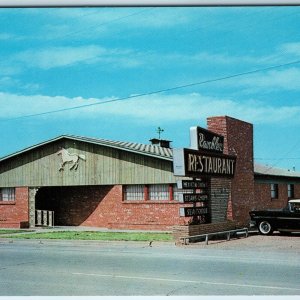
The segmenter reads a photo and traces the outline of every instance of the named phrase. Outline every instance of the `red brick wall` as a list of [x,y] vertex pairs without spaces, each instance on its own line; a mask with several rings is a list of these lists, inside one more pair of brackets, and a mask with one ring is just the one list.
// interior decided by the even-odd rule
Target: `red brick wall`
[[114,189],[115,193],[118,194],[118,203],[114,202],[107,203],[106,210],[107,208],[106,214],[108,217],[107,224],[109,228],[122,228],[158,230],[171,230],[173,225],[184,224],[185,218],[179,217],[179,207],[183,207],[176,201],[154,201],[150,200],[140,201],[122,201],[122,187],[117,185]]
[[233,221],[227,220],[227,221],[205,224],[198,225],[180,226],[174,226],[173,229],[173,234],[175,241],[176,244],[182,244],[182,239],[180,242],[180,238],[185,237],[204,234],[224,231],[236,229],[236,223]]
[[227,116],[220,117],[211,117],[207,119],[208,130],[215,132],[224,136],[224,154],[237,155],[235,175],[232,181],[231,196],[231,202],[228,207],[232,209],[232,212],[228,211],[228,215],[232,215],[233,220],[237,221],[241,225],[247,225],[249,221],[249,211],[254,198],[254,176],[253,153],[253,125]]
[[294,186],[294,198],[296,199],[300,199],[300,183],[296,184]]
[[28,225],[29,220],[28,205],[28,187],[17,187],[15,193],[15,197],[16,197],[15,201],[0,201],[0,228],[28,228],[29,224]]
[[167,230],[171,230],[173,225],[186,224],[189,218],[185,218],[179,217],[179,207],[184,206],[176,201],[154,201],[150,200],[132,201],[123,201],[122,190],[122,186],[98,186],[42,188],[38,191],[36,198],[36,209],[55,210],[55,225],[90,226],[119,229]]
[[[259,210],[277,208],[282,208],[286,206],[289,199],[288,198],[288,186],[287,186],[289,182],[283,183],[279,183],[278,186],[278,199],[271,199],[271,183],[265,183],[257,181],[255,183],[255,194],[254,201],[253,201],[251,209],[254,210]],[[300,197],[300,184],[294,184],[294,198],[299,199]],[[275,180],[274,183],[276,183]]]

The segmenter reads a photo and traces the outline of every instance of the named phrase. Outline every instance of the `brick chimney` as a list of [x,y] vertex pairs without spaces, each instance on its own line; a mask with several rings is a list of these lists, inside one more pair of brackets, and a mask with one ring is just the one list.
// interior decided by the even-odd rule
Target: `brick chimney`
[[220,116],[216,117],[211,117],[207,118],[207,128],[211,131],[224,136],[224,154],[237,155],[235,175],[231,182],[231,195],[230,195],[227,207],[227,218],[237,221],[239,225],[248,225],[249,217],[249,212],[251,209],[251,204],[254,199],[254,170],[253,147],[253,125],[249,123],[226,116]]

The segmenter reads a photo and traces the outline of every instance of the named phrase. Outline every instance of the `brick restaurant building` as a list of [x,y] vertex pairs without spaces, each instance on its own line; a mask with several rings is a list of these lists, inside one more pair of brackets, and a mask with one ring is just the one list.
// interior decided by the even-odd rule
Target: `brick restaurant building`
[[[169,230],[175,227],[189,224],[191,217],[180,216],[179,209],[191,205],[179,202],[180,194],[187,191],[178,190],[176,182],[180,179],[173,174],[173,150],[165,146],[113,141],[73,136],[61,136],[0,159],[0,228],[26,228],[40,225],[36,212],[54,211],[54,226],[92,226],[119,229]],[[224,136],[224,153],[236,156],[235,174],[233,178],[209,177],[209,196],[210,224],[205,224],[219,229],[230,220],[241,226],[247,225],[249,221],[249,211],[253,209],[284,207],[290,198],[300,198],[300,173],[276,169],[254,164],[253,157],[253,125],[227,116],[207,118],[207,129],[212,132]],[[64,148],[68,152],[61,152]]]

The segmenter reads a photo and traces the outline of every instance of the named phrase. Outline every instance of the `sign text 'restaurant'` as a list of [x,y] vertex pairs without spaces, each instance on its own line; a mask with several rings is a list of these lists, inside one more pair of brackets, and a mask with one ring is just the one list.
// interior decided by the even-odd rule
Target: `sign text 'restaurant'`
[[235,170],[236,157],[228,155],[203,152],[195,150],[189,149],[173,149],[173,160],[174,174],[175,176],[200,177],[204,175],[216,176],[229,177],[233,177]]
[[190,153],[189,155],[188,153],[188,169],[187,167],[188,172],[199,173],[211,174],[228,175],[233,175],[234,171],[234,166],[235,160],[230,158],[215,157],[204,155],[199,155]]

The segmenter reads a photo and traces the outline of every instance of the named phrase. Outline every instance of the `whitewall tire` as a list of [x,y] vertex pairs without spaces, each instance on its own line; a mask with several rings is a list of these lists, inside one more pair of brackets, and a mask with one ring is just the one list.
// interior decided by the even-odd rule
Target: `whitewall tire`
[[273,229],[271,225],[268,221],[261,221],[259,224],[258,229],[261,234],[265,235],[269,235],[273,233]]

